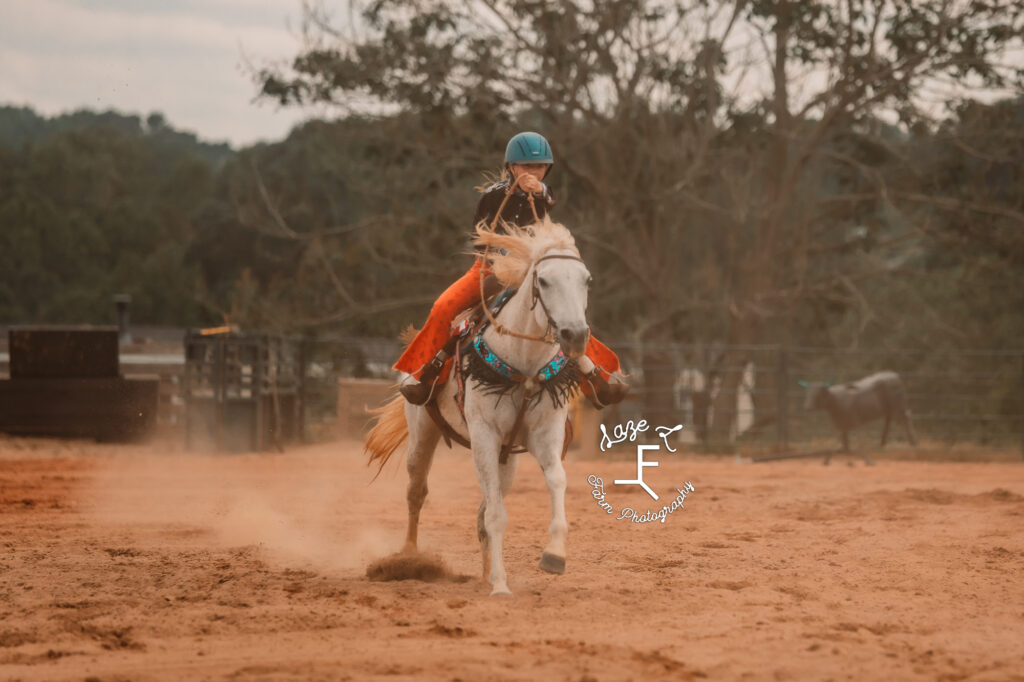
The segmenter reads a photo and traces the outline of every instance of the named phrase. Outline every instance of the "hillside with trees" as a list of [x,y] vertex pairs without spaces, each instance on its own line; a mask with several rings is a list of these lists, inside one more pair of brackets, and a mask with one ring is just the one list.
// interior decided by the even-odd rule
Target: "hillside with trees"
[[227,146],[200,143],[194,135],[173,130],[158,113],[145,119],[113,112],[97,113],[83,111],[47,119],[25,108],[0,107],[0,278],[0,318],[6,323],[109,323],[114,293],[132,293],[135,319],[155,324],[192,324],[203,317],[193,295],[196,285],[195,269],[184,258],[195,233],[194,210],[214,193],[218,175],[233,153]]

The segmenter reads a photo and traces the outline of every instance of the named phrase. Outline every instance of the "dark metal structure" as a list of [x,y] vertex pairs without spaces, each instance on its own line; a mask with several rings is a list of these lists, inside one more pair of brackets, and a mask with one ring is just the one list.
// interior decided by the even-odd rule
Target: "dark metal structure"
[[273,448],[281,450],[286,443],[299,439],[302,434],[302,369],[301,346],[288,337],[266,333],[244,333],[223,329],[189,331],[186,335],[183,392],[185,407],[185,441],[187,449],[229,452],[261,451]]
[[20,435],[36,435],[66,437],[90,437],[105,440],[133,440],[150,434],[157,421],[159,381],[151,378],[125,378],[120,375],[118,333],[117,327],[12,327],[8,332],[10,379],[0,380],[0,431]]

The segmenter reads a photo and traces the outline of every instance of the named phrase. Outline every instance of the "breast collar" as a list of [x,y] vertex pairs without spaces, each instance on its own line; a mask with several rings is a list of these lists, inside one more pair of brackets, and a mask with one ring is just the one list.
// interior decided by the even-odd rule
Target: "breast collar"
[[569,360],[560,348],[555,355],[549,362],[544,365],[534,377],[527,376],[504,361],[491,349],[483,339],[483,335],[489,325],[484,325],[473,340],[473,349],[481,359],[492,369],[504,377],[517,383],[530,384],[532,380],[536,384],[542,384],[553,378],[566,366]]

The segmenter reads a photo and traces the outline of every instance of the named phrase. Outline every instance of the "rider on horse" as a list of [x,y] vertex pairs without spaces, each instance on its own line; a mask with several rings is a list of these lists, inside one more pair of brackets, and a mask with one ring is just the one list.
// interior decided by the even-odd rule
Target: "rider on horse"
[[[524,132],[516,135],[508,143],[505,156],[506,171],[499,181],[486,188],[477,208],[474,223],[492,225],[500,209],[502,215],[495,229],[502,231],[501,220],[520,226],[527,226],[544,217],[555,202],[550,190],[542,181],[554,163],[549,143],[538,133]],[[482,252],[469,271],[447,289],[435,302],[425,324],[395,364],[395,369],[412,375],[417,381],[406,381],[399,390],[411,404],[424,405],[433,393],[446,360],[452,355],[456,341],[451,329],[454,318],[461,312],[479,301],[481,269],[485,272]],[[583,391],[597,408],[622,401],[629,388],[623,383],[607,381],[611,374],[619,370],[619,361],[616,354],[591,335],[584,354],[594,366],[586,375]]]

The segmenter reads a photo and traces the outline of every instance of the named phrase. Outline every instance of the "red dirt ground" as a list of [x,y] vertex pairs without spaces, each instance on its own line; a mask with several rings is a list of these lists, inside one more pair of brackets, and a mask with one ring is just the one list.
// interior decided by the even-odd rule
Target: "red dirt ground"
[[[669,490],[690,480],[696,490],[665,523],[633,524],[615,519],[621,506],[649,507],[650,498],[637,488],[609,484],[635,475],[635,461],[568,458],[569,551],[566,575],[549,575],[537,568],[549,521],[548,496],[536,463],[525,457],[507,504],[510,524],[504,547],[512,598],[490,598],[482,580],[475,525],[479,491],[467,452],[439,450],[421,526],[421,549],[442,556],[455,578],[436,582],[371,582],[365,575],[368,564],[400,547],[405,527],[404,463],[393,463],[373,485],[357,442],[297,448],[285,454],[201,457],[146,447],[0,438],[0,680],[566,680],[808,679],[823,680],[1024,680],[1024,464],[883,462],[874,467],[805,460],[757,464],[660,452],[644,477],[670,503]],[[599,509],[586,479],[591,473],[604,477],[612,516]]]

